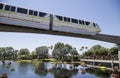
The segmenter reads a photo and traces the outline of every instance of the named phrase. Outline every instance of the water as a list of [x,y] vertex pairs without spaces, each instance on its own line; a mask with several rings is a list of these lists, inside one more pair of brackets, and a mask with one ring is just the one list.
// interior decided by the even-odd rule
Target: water
[[[79,65],[75,65],[74,67],[70,68],[70,64],[64,64],[66,65],[61,64],[57,65],[49,63],[39,63],[41,64],[37,67],[31,63],[25,63],[11,62],[13,63],[9,66],[11,67],[7,67],[6,65],[3,65],[0,61],[0,74],[5,73],[5,71],[8,75],[8,78],[66,78],[66,75],[69,78],[111,78],[111,76],[108,71],[102,71],[98,69],[88,68],[87,67],[85,74],[83,71],[82,73],[83,67]],[[10,68],[15,68],[15,71],[11,71]]]

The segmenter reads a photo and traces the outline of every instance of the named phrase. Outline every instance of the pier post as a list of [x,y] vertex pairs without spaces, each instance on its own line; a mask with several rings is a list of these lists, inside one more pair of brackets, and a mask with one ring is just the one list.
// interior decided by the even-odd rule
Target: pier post
[[95,65],[95,60],[94,58],[93,65],[94,67]]
[[119,70],[120,68],[120,44],[118,44],[118,54],[119,66]]
[[113,64],[114,62],[112,57],[111,64],[112,70],[113,68]]

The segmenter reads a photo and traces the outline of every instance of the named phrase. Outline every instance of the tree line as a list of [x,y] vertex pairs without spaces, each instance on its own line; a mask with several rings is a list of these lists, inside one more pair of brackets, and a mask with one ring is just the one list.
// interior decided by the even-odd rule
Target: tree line
[[25,48],[23,48],[19,50],[17,50],[12,47],[0,47],[0,59],[4,60],[7,59],[15,60],[20,59],[28,60],[35,59],[41,59],[50,58],[49,49],[52,49],[52,58],[54,58],[61,61],[75,61],[80,59],[79,56],[81,56],[81,58],[92,58],[103,59],[101,58],[105,59],[107,55],[107,60],[108,58],[110,59],[114,57],[116,57],[116,56],[118,53],[118,49],[117,47],[113,47],[109,49],[101,46],[102,45],[95,45],[89,49],[87,47],[83,47],[79,50],[85,49],[84,48],[89,50],[85,51],[82,55],[79,55],[79,54],[75,47],[70,46],[72,45],[62,43],[60,42],[59,42],[57,43],[53,46],[42,46],[35,48],[35,50],[31,52],[30,53],[29,49]]
[[52,52],[52,57],[57,58],[55,59],[59,60],[63,59],[61,60],[67,59],[69,59],[65,57],[70,56],[78,55],[78,53],[75,47],[74,49],[71,45],[62,43],[60,42],[57,43],[53,46],[55,47],[51,46],[42,46],[35,48],[35,50],[31,52],[30,53],[29,49],[25,48],[23,48],[19,50],[17,50],[12,47],[0,47],[0,59],[4,59],[3,60],[7,59],[11,59],[15,60],[20,59],[26,59],[24,60],[31,59],[42,59],[49,58],[49,51],[48,53],[49,49],[50,49],[54,50]]
[[108,60],[113,59],[117,60],[118,58],[118,47],[106,48],[100,45],[95,45],[83,53],[83,58],[92,59],[104,59]]

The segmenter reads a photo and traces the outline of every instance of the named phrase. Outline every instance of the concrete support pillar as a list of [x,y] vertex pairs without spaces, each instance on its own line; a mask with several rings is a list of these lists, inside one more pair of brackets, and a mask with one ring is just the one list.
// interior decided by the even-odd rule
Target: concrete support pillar
[[118,46],[118,54],[119,66],[119,70],[120,68],[120,43]]
[[114,62],[112,58],[111,62],[111,66],[113,70],[113,64]]
[[94,57],[93,66],[95,66],[95,59]]

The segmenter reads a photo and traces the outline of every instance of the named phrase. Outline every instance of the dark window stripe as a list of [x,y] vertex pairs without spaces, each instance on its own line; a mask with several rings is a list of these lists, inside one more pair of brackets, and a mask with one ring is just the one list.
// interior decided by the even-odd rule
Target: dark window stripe
[[47,14],[48,13],[40,12],[39,11],[39,16],[42,17],[46,16]]
[[3,9],[3,4],[0,3],[0,9]]
[[17,8],[17,12],[20,13],[27,14],[27,9],[21,8]]
[[61,21],[63,21],[62,16],[60,16],[56,15],[56,18]]
[[5,8],[5,10],[9,11],[10,10],[10,6],[8,5],[6,5]]

